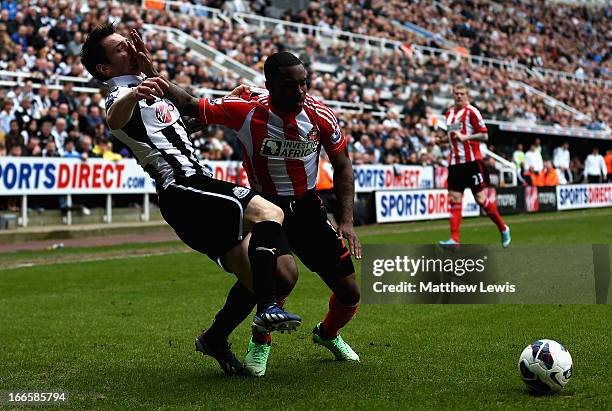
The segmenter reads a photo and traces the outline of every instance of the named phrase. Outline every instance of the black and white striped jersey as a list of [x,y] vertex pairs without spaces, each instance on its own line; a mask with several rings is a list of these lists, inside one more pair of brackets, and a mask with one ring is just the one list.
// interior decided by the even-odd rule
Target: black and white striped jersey
[[[165,98],[157,98],[153,100],[140,100],[134,109],[132,116],[127,124],[120,129],[111,130],[112,134],[127,146],[137,161],[156,182],[158,188],[166,188],[177,179],[198,174],[211,176],[210,171],[199,162],[195,155],[195,150],[176,106]],[[111,91],[106,99],[106,110],[108,110],[116,100],[129,92],[144,79],[134,75],[126,75],[113,78],[111,82]]]

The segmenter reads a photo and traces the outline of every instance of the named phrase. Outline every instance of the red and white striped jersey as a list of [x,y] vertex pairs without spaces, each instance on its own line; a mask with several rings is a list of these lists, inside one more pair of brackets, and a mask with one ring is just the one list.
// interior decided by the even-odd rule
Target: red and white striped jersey
[[451,147],[450,154],[449,165],[455,165],[477,160],[482,160],[482,156],[480,150],[480,141],[472,140],[463,142],[458,139],[457,134],[462,133],[469,136],[478,133],[487,132],[487,128],[481,114],[477,108],[469,104],[459,110],[453,106],[447,111],[446,116],[447,133]]
[[199,99],[200,118],[203,123],[223,125],[236,131],[243,150],[243,164],[248,175],[251,187],[262,192],[284,196],[301,196],[308,190],[315,188],[317,178],[319,153],[322,144],[329,155],[333,155],[345,149],[347,141],[332,110],[308,95],[300,112],[288,114],[279,112],[271,107],[269,95],[265,94],[248,100],[230,96],[216,99]]

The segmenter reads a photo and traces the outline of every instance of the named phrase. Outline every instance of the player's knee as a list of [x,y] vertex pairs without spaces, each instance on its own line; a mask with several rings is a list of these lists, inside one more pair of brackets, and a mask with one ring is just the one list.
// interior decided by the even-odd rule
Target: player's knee
[[360,289],[356,281],[354,279],[351,281],[347,281],[344,283],[342,288],[338,290],[334,290],[334,292],[339,301],[345,305],[353,306],[359,304],[361,296]]
[[277,295],[282,296],[289,295],[297,282],[298,276],[297,266],[293,257],[291,254],[286,254],[278,257],[277,262],[276,291]]
[[462,200],[462,195],[458,193],[452,192],[451,192],[449,196],[450,197],[450,201],[455,203],[457,202],[461,202]]
[[282,209],[274,204],[260,197],[256,196],[250,203],[246,211],[246,216],[253,224],[265,221],[273,221],[282,224],[284,218],[284,214]]
[[360,288],[356,279],[356,276],[353,269],[350,275],[342,276],[327,276],[322,278],[328,278],[325,281],[330,288],[335,293],[336,297],[342,304],[351,306],[359,304],[361,297]]
[[283,210],[279,207],[271,203],[268,203],[259,210],[258,216],[259,220],[255,222],[266,221],[273,221],[282,224],[284,219],[284,214]]

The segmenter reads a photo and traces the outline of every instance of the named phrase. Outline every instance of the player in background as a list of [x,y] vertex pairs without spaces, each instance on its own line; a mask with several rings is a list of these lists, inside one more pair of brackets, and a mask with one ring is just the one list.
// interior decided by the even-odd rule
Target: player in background
[[[252,186],[281,207],[285,213],[284,227],[291,249],[309,269],[319,274],[332,291],[326,318],[313,329],[313,342],[329,349],[338,360],[359,361],[359,357],[338,333],[355,316],[360,300],[360,292],[350,254],[361,259],[361,246],[353,227],[354,176],[346,147],[347,142],[332,111],[307,94],[307,74],[302,62],[290,53],[277,53],[267,59],[265,65],[266,84],[269,94],[246,100],[232,96],[220,99],[196,99],[171,83],[165,93],[187,116],[200,118],[203,123],[224,125],[236,131],[244,152],[244,165]],[[339,199],[341,217],[336,231],[326,217],[326,211],[315,191],[318,157],[323,144],[334,168],[334,186]],[[247,371],[256,376],[264,376],[270,349],[270,337],[268,331],[255,329],[247,351],[245,363]],[[254,300],[231,301],[229,296],[226,304],[243,307],[244,319],[254,305]],[[142,52],[140,58],[147,59],[152,75],[156,74],[148,57]],[[241,268],[248,269],[248,261],[240,261]],[[238,316],[230,321],[237,326]],[[348,241],[349,249],[344,246],[343,238]]]
[[[277,303],[275,277],[279,260],[290,260],[283,263],[297,273],[282,227],[283,213],[281,209],[260,196],[253,190],[212,178],[210,172],[198,161],[179,112],[169,100],[163,97],[162,89],[169,87],[163,78],[157,77],[142,79],[142,69],[134,47],[126,38],[115,32],[115,25],[105,24],[94,29],[83,44],[82,61],[87,70],[97,79],[110,82],[113,87],[106,100],[107,122],[114,136],[124,143],[141,166],[155,181],[162,215],[180,238],[193,249],[207,255],[221,266],[228,266],[228,262],[239,258],[249,262],[251,270],[247,271],[233,270],[239,280],[229,294],[240,300],[242,290],[251,290],[256,294],[248,293],[258,306],[253,322],[260,328],[270,330],[295,329],[300,323],[300,318],[283,310]],[[215,358],[226,374],[237,374],[243,372],[243,366],[234,356],[226,339],[198,338],[195,345],[198,350]]]
[[479,110],[468,102],[468,88],[462,83],[457,83],[453,89],[453,94],[455,103],[446,113],[446,121],[448,140],[450,147],[450,155],[448,171],[448,187],[450,207],[450,223],[451,239],[439,243],[443,245],[456,245],[460,243],[460,227],[462,216],[462,207],[463,193],[466,188],[471,189],[476,201],[499,229],[501,236],[501,243],[503,247],[507,247],[511,244],[510,228],[505,225],[498,212],[496,203],[489,201],[483,190],[489,185],[489,175],[483,163],[479,145],[481,141],[488,141],[488,131]]

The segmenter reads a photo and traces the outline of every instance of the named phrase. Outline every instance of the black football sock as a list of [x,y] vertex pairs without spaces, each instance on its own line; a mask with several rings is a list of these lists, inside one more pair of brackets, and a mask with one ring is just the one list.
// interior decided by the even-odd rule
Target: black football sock
[[251,238],[249,243],[248,252],[253,279],[253,286],[257,300],[257,310],[258,312],[266,308],[271,304],[275,302],[275,278],[277,259],[278,256],[286,254],[290,252],[281,224],[273,221],[264,221],[255,224],[253,228]]
[[204,336],[208,342],[214,346],[224,344],[227,340],[229,336],[249,315],[255,306],[256,302],[255,295],[245,287],[238,281],[234,285],[229,292],[224,306],[217,314],[213,323],[209,329],[205,331]]

